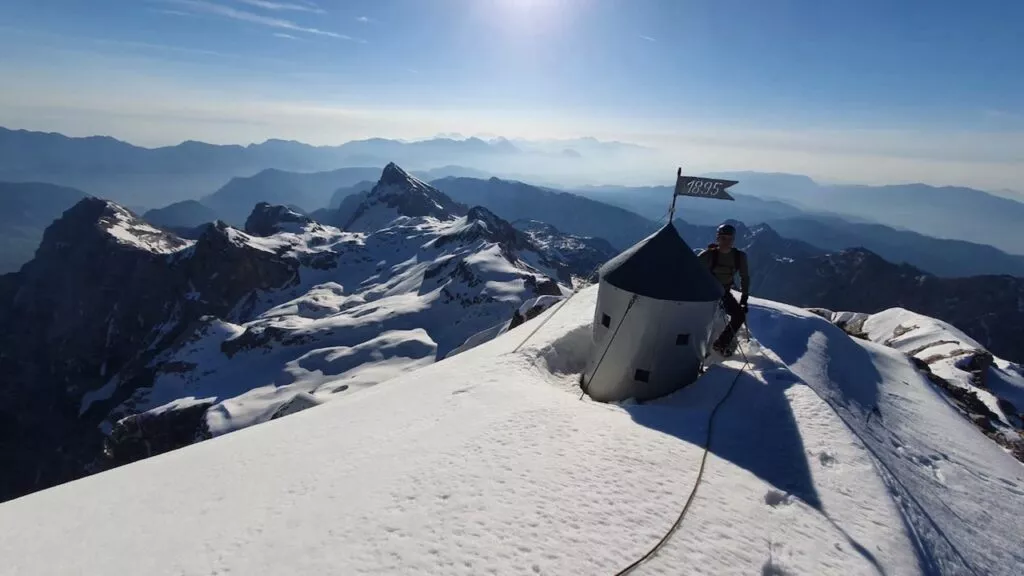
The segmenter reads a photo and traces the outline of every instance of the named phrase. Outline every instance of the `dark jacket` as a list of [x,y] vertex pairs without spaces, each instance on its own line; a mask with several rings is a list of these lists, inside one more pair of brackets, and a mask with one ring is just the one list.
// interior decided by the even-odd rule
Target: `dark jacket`
[[749,295],[750,287],[750,279],[746,254],[741,250],[734,248],[727,252],[721,252],[717,245],[713,244],[698,254],[698,259],[727,290],[733,288],[735,276],[738,272],[740,280],[741,301],[746,301]]

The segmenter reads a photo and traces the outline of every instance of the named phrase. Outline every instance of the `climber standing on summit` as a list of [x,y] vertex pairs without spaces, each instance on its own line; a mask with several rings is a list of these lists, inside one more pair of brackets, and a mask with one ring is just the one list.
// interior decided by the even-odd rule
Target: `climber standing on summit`
[[[718,226],[716,241],[698,254],[698,259],[724,287],[725,292],[722,298],[722,303],[730,319],[728,325],[713,345],[713,349],[724,356],[731,356],[734,338],[746,320],[748,309],[747,301],[749,296],[750,280],[746,253],[734,247],[736,230],[733,225],[726,223]],[[738,303],[731,291],[734,285],[734,278],[739,272],[741,297]]]

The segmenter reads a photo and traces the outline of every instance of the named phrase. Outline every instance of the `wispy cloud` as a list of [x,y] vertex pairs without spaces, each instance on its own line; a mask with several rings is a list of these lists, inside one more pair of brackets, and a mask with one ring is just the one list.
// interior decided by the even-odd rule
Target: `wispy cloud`
[[1001,109],[987,109],[983,111],[983,115],[987,118],[995,120],[1015,120],[1024,119],[1024,115],[1010,111]]
[[356,18],[357,21],[363,23],[368,23],[370,22],[370,18],[366,16],[360,16]]
[[273,33],[273,36],[280,38],[288,39],[293,40],[299,40],[299,38],[295,36],[290,34],[277,32],[278,33]]
[[321,14],[326,13],[326,11],[312,3],[297,4],[293,3],[276,2],[268,0],[238,0],[239,2],[268,10],[277,11],[295,11],[316,13]]
[[106,38],[92,38],[88,40],[98,45],[145,50],[152,50],[192,55],[211,56],[226,58],[239,58],[242,56],[217,51],[188,47],[146,42],[108,39]]
[[366,41],[347,35],[298,24],[290,20],[266,16],[203,0],[166,0],[176,5],[190,9],[196,12],[210,14],[236,20],[285,30],[346,40],[361,43],[366,43]]
[[156,13],[175,16],[179,16],[190,17],[194,14],[187,12],[178,10],[164,9],[152,9],[151,11]]
[[646,41],[651,42],[653,43],[657,41],[655,38],[645,35],[639,35],[639,38]]

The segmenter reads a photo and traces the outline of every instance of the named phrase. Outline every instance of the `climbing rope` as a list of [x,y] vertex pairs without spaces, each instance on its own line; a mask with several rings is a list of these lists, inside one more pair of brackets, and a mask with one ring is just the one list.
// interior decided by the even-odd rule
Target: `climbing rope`
[[680,527],[689,509],[695,498],[698,489],[702,481],[711,444],[714,421],[717,413],[720,408],[731,395],[740,376],[750,365],[749,359],[742,347],[738,347],[744,359],[744,364],[736,373],[726,393],[718,402],[710,413],[707,425],[707,434],[704,448],[696,480],[682,509],[674,523],[656,544],[642,556],[621,571],[617,572],[615,576],[623,576],[630,573],[656,555]]
[[549,320],[555,316],[562,306],[578,293],[575,290],[572,294],[558,303],[547,317],[542,320],[512,351],[512,353],[518,352],[520,348],[542,328]]
[[550,320],[555,316],[562,306],[578,294],[579,292],[593,284],[593,279],[597,274],[604,262],[602,262],[595,267],[588,276],[582,279],[581,284],[573,290],[571,294],[562,300],[553,308],[551,313],[546,316],[511,352],[516,353],[529,340]]

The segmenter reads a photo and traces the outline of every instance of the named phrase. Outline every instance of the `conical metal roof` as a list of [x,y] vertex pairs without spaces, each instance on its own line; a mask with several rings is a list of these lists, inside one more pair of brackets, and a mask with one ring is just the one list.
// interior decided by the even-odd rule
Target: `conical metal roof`
[[662,228],[607,262],[599,271],[601,280],[623,290],[642,296],[669,301],[702,302],[716,301],[722,297],[724,289],[706,268],[699,261],[693,251],[670,222]]

